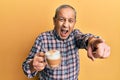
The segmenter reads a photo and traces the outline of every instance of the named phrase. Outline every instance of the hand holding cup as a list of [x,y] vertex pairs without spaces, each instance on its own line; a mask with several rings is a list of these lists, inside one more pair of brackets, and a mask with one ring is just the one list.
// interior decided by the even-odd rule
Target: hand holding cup
[[34,70],[38,71],[42,71],[45,67],[46,66],[45,57],[45,53],[41,52],[39,53],[37,53],[34,57],[32,65],[33,65]]

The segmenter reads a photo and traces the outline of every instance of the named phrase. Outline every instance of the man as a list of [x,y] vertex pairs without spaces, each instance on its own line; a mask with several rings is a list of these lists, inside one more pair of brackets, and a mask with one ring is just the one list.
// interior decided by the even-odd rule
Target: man
[[[54,23],[54,30],[49,31],[42,33],[37,37],[35,42],[30,52],[30,53],[23,64],[23,70],[28,77],[30,78],[34,77],[38,72],[40,80],[78,80],[79,66],[79,60],[78,49],[86,49],[87,51],[88,59],[89,57],[92,61],[93,60],[96,58],[103,58],[101,59],[108,57],[110,54],[110,49],[108,45],[101,39],[97,36],[95,36],[91,34],[84,34],[77,29],[73,29],[76,22],[76,12],[74,8],[72,6],[68,5],[60,5],[56,10],[56,11],[55,15],[53,19]],[[50,50],[59,50],[61,55],[62,59],[61,65],[57,68],[49,68],[45,61],[45,55],[44,57],[45,52],[49,51]]]

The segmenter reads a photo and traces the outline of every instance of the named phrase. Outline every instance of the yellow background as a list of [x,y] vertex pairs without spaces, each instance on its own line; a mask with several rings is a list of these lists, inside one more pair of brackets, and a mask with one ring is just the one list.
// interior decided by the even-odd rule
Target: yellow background
[[[120,28],[120,0],[0,0],[0,80],[28,80],[28,79],[24,74],[22,70],[22,63],[25,59],[28,54],[30,49],[33,44],[35,39],[38,35],[40,33],[49,30],[53,29],[53,25],[52,18],[54,16],[54,12],[57,7],[62,4],[69,4],[76,8],[77,14],[77,22],[75,26],[77,26],[74,28],[79,28],[82,32],[86,33],[90,33],[101,36],[105,39],[107,44],[111,47],[111,54],[109,58],[102,60],[97,59],[93,62],[87,58],[85,50],[81,50],[80,56],[81,64],[79,79],[80,80],[120,80]],[[36,80],[36,78],[32,78],[34,79],[29,79],[32,80]]]

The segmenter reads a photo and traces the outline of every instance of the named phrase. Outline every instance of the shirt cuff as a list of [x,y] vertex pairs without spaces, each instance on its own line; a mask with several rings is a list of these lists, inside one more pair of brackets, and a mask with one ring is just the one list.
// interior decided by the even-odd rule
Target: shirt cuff
[[30,64],[28,64],[32,61],[30,60],[23,63],[23,70],[27,77],[30,78],[34,78],[32,77],[36,76],[36,73],[37,75],[38,71],[31,72],[30,68]]

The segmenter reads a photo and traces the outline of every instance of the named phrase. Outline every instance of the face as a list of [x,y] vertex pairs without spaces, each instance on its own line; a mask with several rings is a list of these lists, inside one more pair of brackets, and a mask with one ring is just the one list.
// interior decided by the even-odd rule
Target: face
[[68,37],[72,31],[76,22],[75,16],[75,12],[70,8],[63,8],[61,9],[60,10],[58,14],[57,13],[57,18],[54,18],[54,23],[55,29],[57,32],[57,33],[61,39],[65,39],[68,38]]

